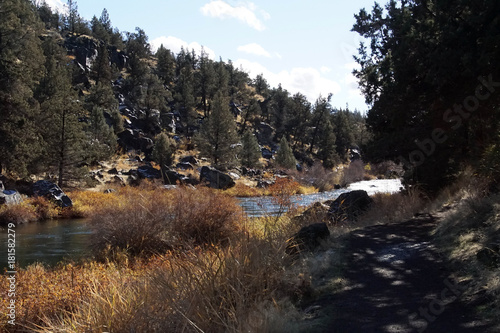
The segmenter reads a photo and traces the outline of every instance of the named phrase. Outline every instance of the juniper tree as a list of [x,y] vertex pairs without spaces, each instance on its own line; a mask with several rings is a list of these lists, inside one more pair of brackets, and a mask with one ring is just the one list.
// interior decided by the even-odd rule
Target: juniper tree
[[296,161],[291,148],[287,141],[285,136],[283,136],[280,141],[279,145],[279,149],[277,153],[276,160],[277,164],[282,167],[286,169],[294,169],[296,166]]
[[219,91],[215,96],[213,103],[212,111],[209,118],[205,120],[201,127],[200,132],[196,139],[201,154],[210,158],[215,165],[227,165],[233,163],[236,156],[235,145],[239,142],[236,130],[236,124],[233,116],[230,111],[228,98]]
[[259,162],[261,155],[261,151],[256,136],[248,130],[243,134],[241,142],[242,146],[240,157],[242,165],[249,168],[253,168],[257,166]]

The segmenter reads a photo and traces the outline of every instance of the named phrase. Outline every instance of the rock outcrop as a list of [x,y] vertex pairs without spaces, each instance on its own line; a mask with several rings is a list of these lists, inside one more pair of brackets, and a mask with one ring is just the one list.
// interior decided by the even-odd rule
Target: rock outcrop
[[23,201],[21,196],[18,191],[12,190],[1,190],[0,193],[0,205],[4,204],[6,205],[10,205],[19,204]]
[[71,199],[63,192],[59,186],[47,180],[42,180],[36,182],[33,186],[33,192],[35,196],[45,197],[46,198],[53,202],[60,207],[64,208],[68,207],[72,207],[73,204]]

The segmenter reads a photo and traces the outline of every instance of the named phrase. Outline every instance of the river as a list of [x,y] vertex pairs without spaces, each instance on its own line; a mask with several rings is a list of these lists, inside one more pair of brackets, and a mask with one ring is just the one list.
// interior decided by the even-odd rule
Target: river
[[[69,219],[67,220],[54,220],[20,225],[15,228],[16,234],[16,259],[20,266],[24,267],[34,262],[39,261],[52,266],[65,258],[77,259],[87,254],[87,246],[91,233],[84,219]],[[376,193],[394,193],[400,191],[401,183],[399,179],[391,179],[387,180],[380,180],[364,181],[351,184],[348,188],[326,192],[293,196],[292,201],[299,206],[307,206],[317,201],[323,201],[337,198],[340,194],[354,190],[366,190],[370,196]],[[249,217],[254,217],[276,214],[279,208],[270,197],[259,197],[255,198],[239,198],[240,204]],[[0,243],[6,251],[0,250],[0,270],[7,266],[7,229],[2,229],[0,236]]]

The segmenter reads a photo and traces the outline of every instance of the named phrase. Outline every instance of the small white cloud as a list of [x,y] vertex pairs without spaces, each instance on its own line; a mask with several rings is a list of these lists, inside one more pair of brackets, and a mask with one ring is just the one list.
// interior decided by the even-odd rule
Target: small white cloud
[[[67,14],[68,11],[67,6],[67,5],[60,0],[45,0],[45,2],[52,10],[62,14]],[[36,2],[38,3],[36,4],[40,4],[43,2],[40,0]]]
[[326,66],[322,66],[320,70],[322,74],[323,73],[328,73],[332,71],[332,69]]
[[283,58],[281,54],[277,52],[275,52],[275,57],[279,59],[282,59]]
[[202,53],[201,52],[202,48],[207,55],[210,59],[215,60],[215,52],[209,48],[201,45],[197,42],[193,42],[189,43],[180,39],[176,37],[171,36],[165,37],[167,36],[162,36],[155,39],[150,42],[152,49],[155,52],[161,45],[175,53],[179,53],[183,47],[186,51],[189,50],[195,50],[198,56]]
[[235,63],[237,67],[241,67],[252,77],[261,74],[266,78],[271,87],[277,87],[279,83],[292,94],[299,92],[303,94],[313,103],[320,95],[326,96],[330,93],[336,94],[340,92],[341,88],[340,84],[327,78],[323,77],[319,71],[313,68],[294,68],[289,71],[282,71],[278,73],[273,73],[261,64],[244,59],[238,59]]
[[[245,23],[251,27],[259,31],[265,30],[265,26],[255,13],[257,9],[256,5],[250,2],[246,4],[234,7],[224,1],[220,0],[214,0],[200,8],[203,15],[215,18],[223,19],[230,18],[234,18]],[[270,15],[264,12],[264,19],[269,19]],[[262,16],[262,10],[261,13]]]
[[265,57],[271,58],[271,54],[267,51],[260,45],[256,43],[249,43],[251,44],[244,45],[237,48],[238,51]]

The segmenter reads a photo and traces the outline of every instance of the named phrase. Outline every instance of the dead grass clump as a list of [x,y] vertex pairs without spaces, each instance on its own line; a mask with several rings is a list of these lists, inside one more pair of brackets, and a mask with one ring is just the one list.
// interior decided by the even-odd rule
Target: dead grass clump
[[412,188],[403,192],[392,194],[379,193],[372,196],[373,202],[369,210],[360,216],[357,223],[361,225],[400,222],[412,218],[417,213],[422,211],[428,203],[428,200],[421,190],[417,188]]
[[104,206],[97,210],[90,222],[94,230],[93,247],[97,253],[124,250],[132,255],[160,253],[177,246],[189,243],[196,245],[208,245],[225,243],[241,230],[242,210],[234,199],[209,189],[200,189],[181,188],[170,191],[162,189],[147,190],[127,189],[118,192],[118,204],[110,206]]
[[26,201],[22,203],[14,205],[4,205],[0,206],[0,225],[6,225],[9,223],[13,223],[20,224],[24,223],[35,222],[39,220],[37,215],[36,208]]
[[236,185],[235,186],[224,191],[224,194],[235,197],[255,197],[265,195],[265,191],[264,189],[260,189],[246,185],[242,183],[236,183]]
[[489,197],[477,197],[473,199],[464,199],[445,213],[444,219],[435,230],[435,238],[439,249],[447,256],[455,271],[457,280],[468,282],[468,288],[465,292],[465,297],[473,299],[479,295],[485,295],[483,302],[487,302],[482,309],[484,315],[500,324],[500,279],[500,203],[500,195],[497,194]]

